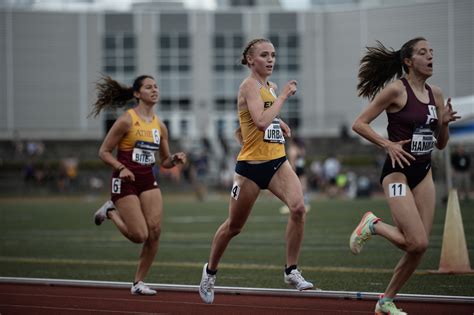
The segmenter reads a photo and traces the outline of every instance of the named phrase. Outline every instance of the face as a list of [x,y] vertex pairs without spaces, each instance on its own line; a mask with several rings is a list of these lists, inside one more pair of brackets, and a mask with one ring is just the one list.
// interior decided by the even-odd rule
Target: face
[[419,41],[414,45],[413,50],[412,58],[409,60],[409,64],[414,72],[426,77],[431,77],[433,73],[433,49],[427,41],[423,40]]
[[270,42],[261,42],[256,44],[250,56],[248,61],[251,66],[252,70],[263,76],[268,76],[272,74],[275,63],[276,55],[274,47]]
[[147,78],[142,81],[142,84],[139,91],[134,93],[136,98],[137,98],[141,101],[147,104],[152,104],[152,105],[157,103],[159,99],[159,90],[155,80],[154,80],[150,78]]

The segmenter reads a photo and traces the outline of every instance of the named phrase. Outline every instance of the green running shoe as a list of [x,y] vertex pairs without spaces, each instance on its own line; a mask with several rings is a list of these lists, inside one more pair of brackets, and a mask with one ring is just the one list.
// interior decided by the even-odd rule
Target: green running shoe
[[407,315],[407,313],[402,311],[402,309],[398,309],[394,303],[390,301],[386,301],[382,304],[381,305],[379,300],[376,305],[375,311],[375,315]]
[[377,222],[381,220],[381,219],[377,217],[371,212],[366,212],[362,218],[359,224],[356,228],[351,235],[349,244],[350,246],[351,252],[355,255],[359,254],[365,242],[369,240],[374,233],[371,231],[370,227]]

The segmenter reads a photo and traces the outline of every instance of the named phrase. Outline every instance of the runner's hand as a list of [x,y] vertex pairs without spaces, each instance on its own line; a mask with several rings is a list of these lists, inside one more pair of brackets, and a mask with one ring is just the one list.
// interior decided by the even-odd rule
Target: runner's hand
[[410,142],[412,140],[401,140],[403,141],[393,142],[389,141],[391,142],[385,147],[385,149],[391,160],[393,169],[397,163],[402,169],[404,168],[404,164],[408,166],[410,166],[410,160],[413,161],[415,160],[415,157],[414,157],[403,149],[403,145]]

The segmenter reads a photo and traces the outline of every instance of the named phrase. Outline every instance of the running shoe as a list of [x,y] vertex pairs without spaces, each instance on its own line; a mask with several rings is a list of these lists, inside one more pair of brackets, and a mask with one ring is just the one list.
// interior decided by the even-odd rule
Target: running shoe
[[407,313],[402,311],[402,309],[398,309],[393,302],[389,301],[385,301],[382,305],[380,302],[382,302],[379,300],[376,305],[375,311],[375,315],[407,315]]
[[352,233],[350,239],[350,244],[349,242],[351,252],[355,255],[360,253],[365,242],[369,240],[373,234],[371,230],[371,226],[382,219],[377,217],[371,212],[366,212],[362,218],[359,224],[356,228]]
[[284,274],[284,282],[291,285],[295,286],[299,291],[311,289],[314,287],[312,283],[305,280],[302,276],[300,271],[294,268],[288,276],[285,271]]
[[213,303],[214,297],[214,284],[216,279],[216,275],[212,275],[208,274],[206,270],[208,265],[208,263],[206,263],[203,268],[202,273],[202,278],[200,284],[199,293],[201,298],[205,303],[209,304]]
[[149,296],[154,295],[158,292],[157,291],[152,289],[146,285],[141,281],[140,281],[133,285],[132,284],[131,293],[134,295],[145,295]]
[[94,220],[96,225],[101,225],[107,218],[108,220],[107,211],[110,209],[115,209],[115,207],[112,201],[110,200],[109,200],[103,204],[95,213],[94,216]]

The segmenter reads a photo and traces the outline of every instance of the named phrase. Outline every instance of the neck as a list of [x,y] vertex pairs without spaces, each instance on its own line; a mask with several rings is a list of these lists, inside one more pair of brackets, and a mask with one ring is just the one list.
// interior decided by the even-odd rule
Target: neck
[[422,78],[414,75],[407,75],[406,78],[409,83],[410,83],[411,87],[415,89],[420,91],[424,91],[426,88],[425,83],[426,85],[426,78]]
[[151,106],[145,104],[140,102],[135,108],[135,111],[144,117],[151,118],[154,116],[153,105]]
[[267,81],[268,77],[264,76],[261,76],[255,73],[252,73],[251,76],[252,77],[255,79],[261,84],[266,87],[267,85],[268,87]]

